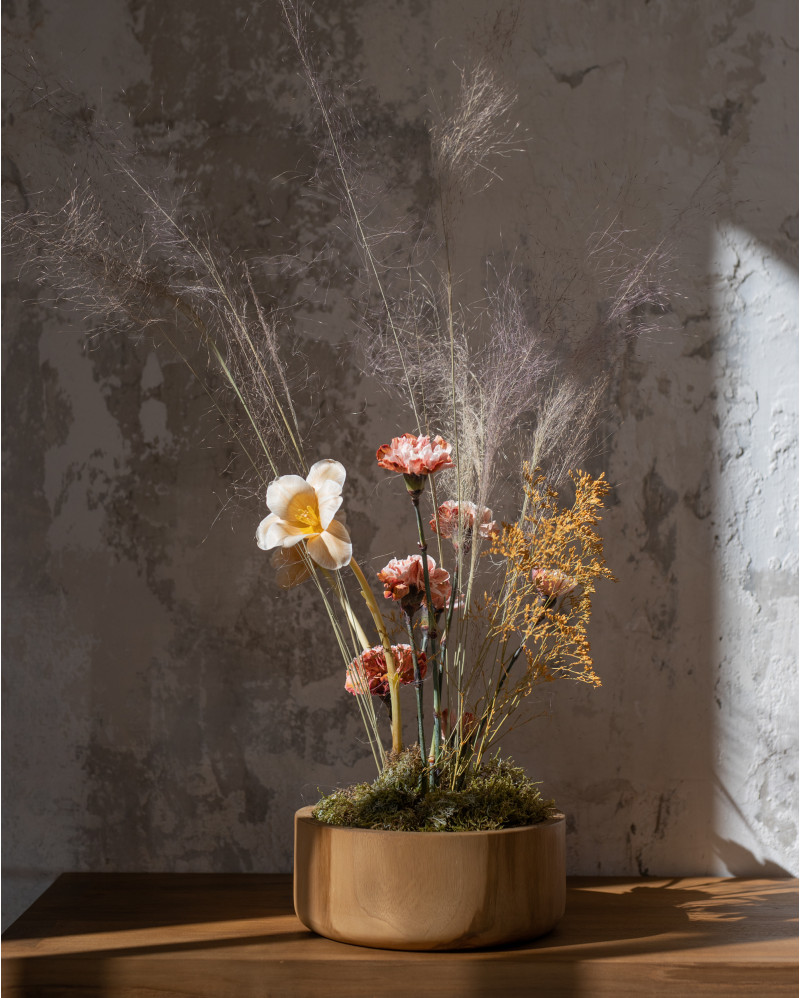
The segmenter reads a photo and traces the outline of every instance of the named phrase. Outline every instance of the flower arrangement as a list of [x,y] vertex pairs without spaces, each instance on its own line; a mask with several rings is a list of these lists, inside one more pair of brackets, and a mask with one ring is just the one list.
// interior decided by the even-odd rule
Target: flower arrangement
[[[357,562],[346,517],[346,468],[337,454],[308,463],[306,438],[285,360],[293,342],[286,330],[287,303],[257,292],[253,275],[279,271],[282,263],[238,261],[192,224],[191,213],[142,175],[135,158],[115,139],[94,136],[101,177],[120,179],[106,200],[95,177],[76,178],[67,198],[53,209],[43,201],[6,218],[6,233],[40,265],[48,283],[88,312],[137,330],[154,326],[188,360],[241,449],[256,492],[266,498],[267,514],[256,528],[257,545],[270,554],[278,586],[315,585],[342,657],[343,684],[360,711],[379,775],[378,786],[415,787],[414,808],[425,798],[427,827],[454,828],[431,804],[444,801],[447,814],[459,812],[450,795],[481,785],[504,802],[501,823],[548,813],[535,788],[490,755],[543,685],[561,677],[598,685],[587,636],[597,580],[610,577],[597,527],[609,485],[603,477],[576,470],[587,449],[608,381],[595,370],[613,367],[613,355],[598,366],[598,342],[619,354],[664,309],[664,292],[656,277],[660,246],[638,257],[627,245],[625,227],[611,220],[589,236],[583,274],[595,293],[592,312],[581,319],[563,307],[574,273],[554,293],[552,302],[528,300],[513,268],[490,268],[480,301],[459,300],[457,218],[466,203],[498,177],[497,160],[513,153],[520,140],[509,116],[515,100],[484,59],[463,70],[455,106],[431,120],[429,168],[435,203],[383,256],[379,249],[398,228],[380,224],[382,201],[372,197],[353,135],[312,61],[303,16],[289,0],[279,2],[318,113],[328,182],[348,220],[363,282],[354,341],[396,401],[398,424],[411,428],[377,449],[377,468],[401,477],[410,502],[408,540],[383,567],[371,570]],[[401,691],[414,689],[414,737],[408,745]],[[367,819],[377,827],[398,827],[396,820],[371,810]],[[190,361],[198,346],[206,350],[213,374]],[[510,780],[525,800],[509,805]],[[124,231],[113,221],[125,203]]]
[[[424,794],[443,787],[451,794],[469,782],[472,792],[488,750],[496,744],[499,734],[539,684],[565,675],[597,686],[586,633],[595,581],[612,576],[603,559],[602,540],[595,530],[608,486],[605,480],[581,472],[571,475],[576,497],[570,507],[562,508],[544,477],[525,469],[520,513],[515,523],[496,524],[491,511],[468,500],[447,499],[434,507],[428,524],[436,538],[452,540],[452,575],[430,556],[421,505],[424,494],[436,495],[435,474],[453,468],[452,446],[442,438],[406,433],[377,449],[378,467],[401,474],[410,500],[420,553],[390,560],[375,576],[401,620],[408,643],[391,644],[392,621],[385,618],[368,579],[355,560],[347,529],[335,516],[340,510],[346,471],[338,461],[327,459],[314,464],[305,479],[289,474],[273,481],[266,492],[270,513],[257,528],[258,547],[296,558],[303,569],[287,583],[293,586],[316,575],[328,607],[335,596],[350,626],[350,639],[361,647],[351,659],[343,631],[338,632],[345,656],[345,689],[368,702],[361,710],[379,770],[396,773],[404,748],[400,687],[414,686],[417,741],[412,753],[419,797],[414,806],[431,808]],[[381,644],[372,646],[342,578],[334,574],[350,568],[357,581]],[[385,703],[391,728],[391,753],[384,752],[378,717],[367,698],[376,698]],[[346,810],[322,807],[319,813],[331,820],[354,820],[352,796],[345,794]],[[433,716],[430,737],[426,731],[423,681],[430,673]],[[392,808],[380,817],[371,812],[369,820],[391,825],[397,819]],[[377,785],[385,790],[386,776]]]

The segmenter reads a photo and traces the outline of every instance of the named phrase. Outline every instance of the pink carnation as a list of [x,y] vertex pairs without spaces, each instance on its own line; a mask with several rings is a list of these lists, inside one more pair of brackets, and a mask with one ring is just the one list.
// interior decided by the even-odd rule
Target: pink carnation
[[454,467],[450,457],[451,445],[440,436],[435,436],[432,442],[429,436],[416,436],[407,432],[401,437],[393,438],[390,444],[381,446],[376,453],[379,466],[391,471],[418,477],[426,476],[443,469]]
[[[466,711],[461,714],[461,734],[464,739],[468,738],[475,730],[478,724],[476,716],[472,712]],[[444,736],[447,737],[451,734],[450,723],[450,711],[445,707],[440,713],[441,724]],[[458,731],[458,718],[456,717],[452,731]]]
[[479,536],[487,539],[498,531],[497,525],[492,519],[492,511],[484,507],[479,515],[478,507],[473,502],[448,500],[438,506],[437,515],[430,520],[430,527],[444,538],[451,539],[456,547],[459,542],[459,522],[461,531],[461,540],[466,551],[469,549],[477,520]]
[[[384,584],[384,597],[401,602],[409,611],[413,611],[425,601],[425,585],[422,555],[414,555],[404,559],[393,559],[379,572],[377,578]],[[432,602],[435,610],[443,610],[450,599],[451,591],[449,572],[437,567],[433,558],[427,555],[427,561]]]
[[[386,697],[389,692],[389,686],[384,651],[381,646],[376,646],[365,651],[348,666],[345,688],[354,695],[369,693],[374,696]],[[412,649],[410,645],[392,645],[392,652],[401,684],[408,684],[414,682],[414,675]],[[424,652],[417,655],[420,677],[424,679],[427,669],[427,664]]]
[[577,584],[575,579],[558,570],[552,569],[533,569],[531,575],[533,585],[541,595],[547,598],[554,598],[560,596],[564,596],[573,590]]

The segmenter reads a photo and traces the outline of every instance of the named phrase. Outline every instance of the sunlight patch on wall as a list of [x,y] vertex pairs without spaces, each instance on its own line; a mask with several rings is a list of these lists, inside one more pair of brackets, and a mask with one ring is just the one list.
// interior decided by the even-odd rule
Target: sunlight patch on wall
[[722,872],[753,871],[754,862],[773,874],[794,868],[797,842],[796,762],[797,758],[796,675],[798,566],[797,561],[797,270],[743,229],[723,225],[715,232],[712,271],[718,333],[714,349],[717,431],[714,453],[708,456],[714,475],[715,508],[714,553],[715,625],[718,648],[715,688],[717,798],[715,808],[715,839]]

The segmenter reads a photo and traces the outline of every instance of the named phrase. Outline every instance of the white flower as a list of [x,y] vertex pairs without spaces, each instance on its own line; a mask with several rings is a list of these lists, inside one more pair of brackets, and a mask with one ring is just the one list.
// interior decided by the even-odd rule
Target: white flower
[[271,512],[259,525],[256,537],[258,545],[263,551],[278,547],[286,549],[305,541],[308,553],[312,560],[325,569],[336,570],[345,567],[352,559],[352,545],[346,527],[334,517],[342,502],[341,491],[346,475],[345,468],[337,461],[326,459],[314,464],[305,480],[296,474],[283,476],[270,483],[267,492],[267,505]]

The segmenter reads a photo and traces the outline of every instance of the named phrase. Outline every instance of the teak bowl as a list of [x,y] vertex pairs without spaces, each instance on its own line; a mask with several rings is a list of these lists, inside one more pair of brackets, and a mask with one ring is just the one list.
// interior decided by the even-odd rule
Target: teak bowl
[[566,888],[564,815],[555,816],[535,825],[492,831],[454,832],[407,832],[358,829],[324,824],[311,818],[312,806],[295,812],[294,905],[298,917],[307,928],[329,938],[365,946],[401,950],[442,950],[475,948],[534,938],[551,930],[564,914]]

